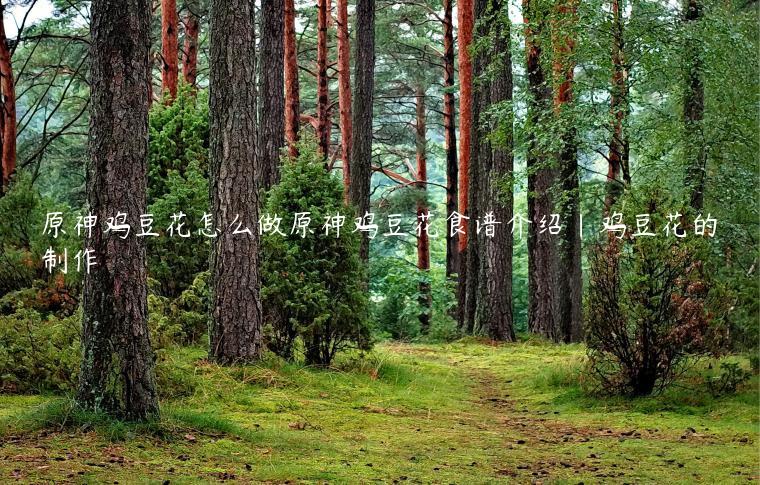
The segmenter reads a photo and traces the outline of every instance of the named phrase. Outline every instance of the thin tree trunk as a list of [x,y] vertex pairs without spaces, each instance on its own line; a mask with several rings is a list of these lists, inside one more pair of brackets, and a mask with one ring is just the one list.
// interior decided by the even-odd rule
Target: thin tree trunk
[[[461,0],[458,6],[458,30],[460,97],[459,164],[458,169],[458,197],[459,213],[470,218],[472,212],[468,210],[469,196],[469,175],[470,143],[472,120],[472,67],[469,50],[472,42],[474,19],[474,8],[472,0]],[[468,256],[466,250],[468,242],[468,224],[464,224],[463,233],[459,235],[459,247],[460,265],[458,291],[458,304],[459,324],[464,331],[468,331],[466,320],[467,270],[469,264],[467,260]]]
[[298,56],[295,26],[295,11],[294,0],[284,0],[284,61],[285,67],[284,72],[285,94],[285,138],[288,144],[291,157],[297,156],[297,150],[295,145],[298,140],[298,134],[300,126],[300,102],[298,68]]
[[0,136],[0,142],[2,143],[0,168],[0,194],[4,194],[8,187],[10,178],[15,170],[16,164],[16,98],[11,56],[5,31],[3,18],[5,5],[0,5],[0,92],[3,97],[3,111],[0,115],[0,122],[2,129]]
[[423,334],[427,334],[430,327],[430,322],[432,302],[431,288],[429,280],[430,258],[430,246],[428,233],[424,226],[429,223],[429,219],[423,222],[423,218],[427,218],[428,211],[427,198],[427,156],[425,91],[423,87],[418,86],[415,93],[416,107],[415,137],[416,141],[416,167],[417,177],[416,186],[418,191],[417,212],[417,223],[421,225],[417,240],[417,266],[420,272],[419,293],[419,299],[422,310],[419,316],[420,327]]
[[628,76],[625,62],[624,49],[625,45],[623,17],[621,6],[622,0],[612,0],[612,57],[613,70],[610,97],[610,109],[612,121],[612,132],[608,157],[608,170],[606,184],[605,210],[608,214],[610,209],[616,202],[624,190],[630,183],[630,174],[628,166],[629,152],[629,145],[626,130],[626,119],[629,113],[628,90]]
[[[146,200],[149,99],[145,95],[149,66],[150,36],[150,5],[148,0],[93,0],[91,6],[91,37],[90,158],[87,173],[87,188],[89,211],[101,224],[120,213],[126,213],[126,223],[135,228],[146,209]],[[132,233],[123,239],[119,233],[94,230],[86,237],[85,245],[96,261],[84,278],[82,341],[83,354],[77,398],[78,404],[87,409],[108,411],[126,419],[144,419],[158,414],[158,402],[147,318],[147,266],[145,240]]]
[[280,152],[284,144],[285,117],[284,80],[284,18],[285,0],[268,0],[262,3],[261,14],[261,30],[259,72],[260,94],[258,136],[258,166],[261,170],[258,177],[261,187],[268,190],[280,180]]
[[[453,91],[455,83],[455,68],[454,64],[455,56],[453,29],[452,0],[444,0],[443,4],[444,10],[443,35],[444,88],[443,111],[444,133],[444,143],[446,158],[447,187],[446,202],[447,221],[457,209],[458,175],[457,143],[456,136],[456,99]],[[446,251],[446,276],[450,277],[459,271],[459,251],[457,234],[447,230]]]
[[341,135],[341,154],[343,169],[344,192],[346,202],[350,202],[350,171],[351,165],[350,161],[352,138],[350,57],[350,47],[348,23],[348,0],[338,0],[337,7],[338,72],[339,82],[338,86],[339,94],[340,127]]
[[699,33],[695,31],[702,16],[702,7],[699,0],[685,0],[684,27],[687,31],[685,36],[686,86],[684,98],[684,116],[686,173],[685,184],[690,192],[690,205],[697,211],[701,210],[704,204],[705,179],[706,175],[706,154],[704,136],[702,129],[702,123],[704,115],[704,88],[702,79],[701,42]]
[[[215,227],[221,230],[212,245],[211,264],[213,291],[211,310],[210,359],[223,364],[252,361],[260,357],[262,350],[262,311],[260,298],[259,241],[257,226],[259,207],[258,185],[256,179],[260,169],[257,165],[256,151],[255,92],[255,43],[253,35],[253,0],[211,0],[210,45],[210,194]],[[233,234],[236,229],[249,232]]]
[[319,149],[325,160],[329,155],[330,139],[329,98],[328,83],[327,62],[328,50],[327,43],[328,15],[327,0],[318,0],[317,3],[317,77],[317,138]]
[[556,335],[554,318],[556,250],[553,236],[547,231],[541,232],[540,228],[541,220],[545,215],[547,222],[553,211],[551,192],[557,180],[557,173],[548,154],[548,149],[535,134],[539,128],[548,124],[547,118],[551,115],[552,89],[547,83],[544,69],[541,63],[542,49],[541,39],[546,20],[546,13],[539,0],[523,0],[522,4],[525,30],[526,70],[528,78],[527,131],[529,137],[526,161],[528,173],[528,218],[530,222],[528,229],[528,298],[529,302],[528,315],[528,326],[530,331],[554,340]]
[[198,49],[199,31],[200,33],[199,9],[196,0],[191,0],[186,2],[186,6],[187,12],[184,19],[184,28],[185,32],[183,49],[184,53],[182,71],[183,78],[186,84],[195,87],[197,80],[197,67]]
[[[370,210],[370,191],[373,133],[373,110],[375,47],[374,33],[375,29],[375,0],[357,0],[356,9],[355,67],[353,105],[352,113],[353,139],[351,158],[352,162],[350,190],[351,203],[357,208],[358,215],[362,216]],[[362,239],[360,254],[364,262],[369,260],[369,240],[366,233],[362,233]]]
[[161,0],[162,19],[162,93],[169,93],[169,101],[176,99],[178,80],[178,63],[179,59],[178,42],[178,18],[176,0]]
[[582,286],[581,263],[580,210],[576,130],[572,116],[573,90],[575,61],[574,57],[575,43],[573,31],[576,23],[576,0],[565,0],[557,5],[553,33],[553,76],[557,87],[554,91],[554,106],[555,116],[564,121],[560,125],[559,175],[562,192],[561,200],[557,208],[562,226],[558,248],[557,282],[555,320],[558,327],[558,336],[565,342],[579,342],[582,338]]
[[[489,214],[493,217],[493,221],[501,224],[493,229],[493,235],[489,236],[486,226],[481,227],[477,237],[480,250],[476,315],[474,332],[498,341],[514,341],[512,302],[512,261],[513,239],[511,231],[502,226],[513,218],[513,196],[511,188],[505,191],[501,188],[513,177],[512,113],[501,108],[499,119],[483,119],[489,108],[512,100],[512,83],[510,41],[510,23],[504,2],[496,0],[478,0],[476,4],[476,17],[479,27],[479,36],[493,39],[493,50],[478,52],[474,64],[474,73],[477,78],[481,76],[486,68],[491,75],[476,86],[474,96],[473,124],[480,128],[473,131],[472,142],[477,149],[477,156],[472,157],[471,164],[477,163],[480,167],[480,184],[485,195],[480,202],[479,209],[484,225]],[[488,138],[489,133],[497,135],[493,140]]]

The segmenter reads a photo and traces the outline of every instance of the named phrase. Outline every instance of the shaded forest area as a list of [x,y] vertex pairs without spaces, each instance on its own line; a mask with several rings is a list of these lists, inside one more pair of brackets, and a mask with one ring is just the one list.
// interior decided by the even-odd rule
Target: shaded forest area
[[491,483],[504,482],[656,482],[666,475],[678,482],[732,483],[758,479],[760,335],[758,297],[759,7],[756,1],[554,0],[316,0],[12,0],[0,4],[0,176],[0,476],[3,480],[75,482],[194,481]]

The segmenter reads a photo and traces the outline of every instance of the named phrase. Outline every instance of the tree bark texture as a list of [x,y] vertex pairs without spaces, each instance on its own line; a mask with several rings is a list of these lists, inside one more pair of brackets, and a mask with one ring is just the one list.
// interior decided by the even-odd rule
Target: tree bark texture
[[702,209],[704,202],[704,197],[707,159],[702,123],[704,115],[704,87],[702,78],[701,41],[697,27],[702,16],[702,6],[698,0],[685,0],[684,28],[686,29],[685,41],[686,87],[684,97],[684,119],[685,143],[684,147],[686,166],[685,184],[690,192],[690,204],[692,208],[698,211]]
[[328,56],[327,36],[328,24],[328,11],[327,0],[317,0],[317,131],[317,140],[319,149],[325,159],[329,158],[330,138],[330,107],[327,66]]
[[0,5],[0,92],[3,98],[2,105],[3,110],[0,114],[0,191],[0,196],[7,191],[10,179],[15,170],[16,164],[16,99],[14,77],[12,66],[11,54],[4,26],[3,14],[4,16],[5,5]]
[[[96,217],[99,224],[86,239],[85,247],[93,251],[95,264],[84,278],[82,340],[83,355],[77,398],[78,404],[87,409],[110,412],[127,419],[145,419],[158,414],[158,400],[154,375],[154,361],[147,322],[147,265],[145,239],[136,237],[134,229],[139,226],[140,215],[146,212],[146,201],[149,99],[146,95],[146,82],[149,73],[150,25],[151,8],[148,0],[93,0],[91,7],[91,45],[90,158],[87,169],[87,193],[90,213]],[[103,233],[107,218],[117,217],[117,213],[125,213],[132,230],[125,239],[115,232]]]
[[[443,54],[444,72],[444,91],[443,107],[444,141],[446,164],[447,188],[446,203],[447,221],[457,211],[458,197],[458,164],[456,130],[456,100],[454,92],[455,78],[455,58],[453,14],[452,0],[444,0],[443,39],[444,50]],[[452,235],[451,231],[447,230],[446,251],[446,276],[450,277],[459,271],[459,255],[458,238],[456,233]]]
[[284,58],[285,68],[284,72],[285,92],[285,138],[289,146],[289,152],[291,157],[297,156],[297,150],[295,145],[298,140],[298,134],[300,126],[300,92],[298,72],[298,55],[295,24],[295,9],[294,0],[285,0],[284,35]]
[[557,282],[555,320],[558,327],[557,332],[563,342],[578,342],[582,340],[582,284],[581,261],[580,207],[577,148],[577,132],[572,114],[574,75],[575,33],[577,14],[576,0],[562,0],[556,7],[553,32],[553,74],[555,87],[554,92],[554,110],[559,122],[560,149],[558,155],[558,161],[561,195],[555,209],[559,214],[562,227],[559,235],[558,248]]
[[268,190],[280,180],[280,160],[281,150],[284,145],[285,119],[284,48],[284,22],[285,0],[267,0],[262,3],[261,12],[261,30],[259,72],[260,93],[258,135],[257,149],[258,165],[261,169],[258,177],[261,187]]
[[513,215],[513,198],[510,181],[513,175],[513,144],[511,111],[504,117],[497,119],[486,118],[485,114],[490,108],[512,100],[512,82],[510,44],[510,24],[506,2],[498,0],[476,0],[476,16],[479,28],[478,37],[487,37],[493,40],[493,49],[478,52],[474,61],[474,75],[477,81],[474,88],[473,129],[472,142],[475,154],[471,157],[471,165],[477,163],[480,167],[480,187],[484,195],[479,202],[478,209],[483,219],[490,212],[501,225],[495,229],[492,237],[488,237],[484,226],[477,236],[480,253],[479,258],[476,295],[476,316],[474,324],[474,333],[481,334],[498,341],[514,341],[512,302],[512,261],[513,237],[511,232],[504,224],[511,220]]
[[176,98],[179,72],[178,66],[179,58],[178,31],[178,17],[176,0],[161,0],[162,54],[162,94],[168,93],[170,101]]
[[625,188],[630,185],[629,156],[629,144],[626,130],[627,126],[627,117],[630,111],[628,96],[628,72],[625,63],[625,42],[622,6],[623,0],[612,0],[612,62],[613,68],[610,97],[610,111],[612,122],[612,127],[608,158],[608,170],[606,182],[605,211],[609,213],[610,209],[616,202]]
[[[467,217],[471,216],[471,210],[468,206],[470,201],[469,190],[469,178],[470,174],[469,161],[471,150],[472,102],[472,65],[470,55],[470,48],[472,43],[474,20],[474,6],[472,0],[461,0],[458,5],[457,13],[458,21],[458,44],[460,95],[460,113],[458,183],[458,199],[459,213]],[[468,240],[469,221],[463,225],[463,233],[458,235],[459,253],[458,312],[459,327],[466,332],[473,330],[469,325],[470,318],[467,309],[467,284],[468,268],[472,267],[467,250]]]
[[[352,114],[353,139],[351,157],[352,162],[350,188],[351,203],[356,207],[358,216],[362,216],[370,210],[370,189],[373,133],[373,111],[375,48],[374,34],[375,28],[375,0],[357,0],[356,8],[355,43],[355,66]],[[366,233],[362,233],[362,241],[359,253],[364,261],[369,260],[369,240]]]
[[351,165],[350,160],[352,139],[351,98],[350,53],[350,45],[348,23],[348,0],[338,0],[337,5],[338,76],[339,104],[339,118],[341,137],[341,155],[343,170],[344,191],[346,203],[350,203],[350,173]]
[[184,18],[184,30],[183,57],[182,75],[185,83],[193,87],[196,87],[197,77],[197,70],[198,48],[200,25],[200,7],[197,0],[190,0],[185,3],[187,11]]
[[427,156],[425,88],[418,86],[415,93],[416,107],[415,137],[416,141],[416,168],[417,176],[416,187],[418,191],[417,212],[417,223],[422,225],[417,240],[417,265],[421,278],[419,285],[420,303],[422,310],[419,316],[420,325],[422,333],[425,334],[429,331],[432,302],[431,288],[429,280],[430,260],[430,245],[429,236],[424,226],[429,223],[429,219],[423,223],[423,216],[428,214],[427,193]]
[[528,284],[528,326],[531,331],[553,340],[557,337],[554,316],[556,261],[557,256],[556,243],[549,231],[541,232],[540,225],[543,216],[548,221],[553,209],[551,193],[557,179],[558,174],[548,150],[535,136],[536,130],[549,123],[551,112],[552,88],[547,84],[544,68],[541,63],[542,51],[542,39],[547,19],[544,8],[538,0],[523,0],[522,4],[525,29],[526,71],[528,79],[527,130],[529,134],[528,149],[526,158],[528,174],[528,218],[530,222],[528,229]]
[[[223,364],[252,361],[260,357],[262,349],[262,311],[260,298],[259,241],[257,226],[259,207],[258,185],[255,181],[260,169],[256,160],[255,79],[253,14],[254,4],[253,0],[212,0],[210,27],[210,197],[215,228],[221,230],[212,245],[211,264],[213,291],[211,308],[210,359]],[[235,229],[242,231],[247,228],[251,232],[234,234]]]

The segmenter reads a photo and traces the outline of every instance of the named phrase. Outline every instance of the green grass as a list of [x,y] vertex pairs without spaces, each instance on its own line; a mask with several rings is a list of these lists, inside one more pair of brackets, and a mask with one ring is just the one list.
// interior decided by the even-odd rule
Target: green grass
[[556,346],[530,341],[495,347],[472,339],[446,345],[384,344],[364,359],[345,357],[327,371],[269,360],[258,366],[223,368],[207,363],[202,349],[177,349],[168,354],[158,373],[165,390],[160,421],[137,425],[77,411],[66,398],[39,396],[0,396],[0,482],[16,478],[26,482],[61,481],[96,483],[192,483],[234,479],[241,482],[356,482],[489,483],[496,481],[571,483],[629,482],[722,483],[741,483],[758,479],[758,383],[756,377],[734,396],[713,398],[691,378],[658,397],[635,399],[589,397],[581,385],[584,350],[579,346]]

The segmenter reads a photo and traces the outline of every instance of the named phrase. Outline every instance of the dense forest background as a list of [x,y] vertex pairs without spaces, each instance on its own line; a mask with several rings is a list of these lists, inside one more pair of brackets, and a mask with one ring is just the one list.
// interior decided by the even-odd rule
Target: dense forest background
[[[594,402],[620,396],[631,401],[697,383],[697,394],[751,405],[759,366],[758,193],[760,32],[757,1],[543,0],[356,0],[293,1],[205,0],[20,0],[4,2],[0,41],[0,167],[0,394],[71,396],[64,420],[92,421],[92,412],[139,422],[164,414],[182,421],[174,400],[206,387],[190,378],[208,365],[266,368],[291,365],[365,372],[379,351],[399,355],[454,342],[456,355],[502,376],[508,358],[485,359],[466,345],[535,344],[577,371],[556,378]],[[101,233],[107,219],[125,210],[132,234]],[[294,214],[310,212],[312,233],[293,234]],[[323,226],[338,212],[347,216],[338,234]],[[146,213],[158,237],[137,237]],[[95,266],[87,276],[85,249],[94,249]],[[229,230],[238,221],[252,230],[242,237]],[[387,236],[399,218],[404,237]],[[299,419],[291,428],[302,432],[311,423]],[[434,377],[440,370],[419,351]],[[99,216],[94,228],[84,225],[91,214]],[[58,214],[61,230],[50,229]]]

